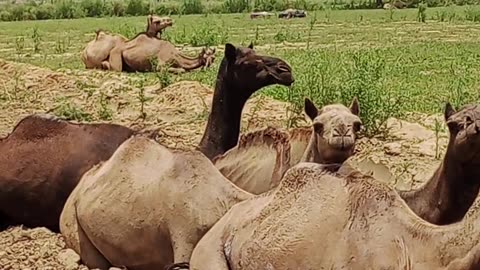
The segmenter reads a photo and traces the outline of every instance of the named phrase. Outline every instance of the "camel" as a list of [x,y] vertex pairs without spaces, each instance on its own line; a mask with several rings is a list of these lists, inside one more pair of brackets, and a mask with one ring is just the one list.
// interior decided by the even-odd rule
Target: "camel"
[[[344,177],[337,177],[323,169],[321,164],[304,162],[296,165],[287,171],[279,186],[267,194],[258,196],[239,203],[232,207],[200,240],[192,253],[189,270],[268,269],[423,269],[473,270],[480,268],[480,200],[478,200],[464,220],[457,224],[440,226],[426,222],[413,213],[396,191],[386,184],[358,172],[354,172]],[[188,264],[184,263],[179,269],[185,269]]]
[[19,121],[10,134],[4,138],[0,139],[0,199],[0,227],[21,224],[29,227],[44,226],[55,232],[59,231],[58,223],[63,206],[69,195],[85,172],[97,163],[108,159],[122,142],[132,135],[134,131],[126,127],[113,124],[74,124],[51,115],[41,114],[34,114],[26,117]]
[[[313,124],[311,129],[292,130],[292,135],[285,131],[268,127],[262,130],[252,132],[241,136],[237,146],[212,160],[218,170],[227,178],[240,188],[254,194],[261,194],[271,189],[277,185],[287,169],[300,162],[312,162],[326,164],[342,163],[354,153],[355,142],[362,123],[359,117],[359,105],[358,100],[354,98],[349,108],[341,104],[329,104],[318,110],[312,101],[306,97],[305,102],[305,112]],[[264,134],[273,134],[268,137]],[[268,142],[263,138],[269,138]],[[271,148],[270,144],[275,144]]]
[[[449,130],[450,137],[446,153],[441,163],[432,176],[421,187],[411,190],[396,190],[399,194],[406,202],[409,207],[420,217],[429,222],[439,225],[445,225],[460,221],[462,219],[477,197],[480,189],[480,164],[477,159],[464,154],[470,152],[473,156],[480,152],[480,139],[475,136],[479,128],[480,116],[480,107],[477,105],[470,105],[464,106],[458,113],[448,102],[445,108],[444,117]],[[347,175],[354,169],[348,160],[344,163],[340,171]],[[361,164],[358,169],[362,170]]]
[[176,73],[181,73],[199,68],[208,68],[214,63],[216,48],[203,48],[196,58],[186,55],[178,50],[172,43],[147,34],[138,34],[135,38],[115,46],[110,52],[108,61],[104,64],[108,70],[118,71],[139,72],[144,72],[162,69],[163,67],[167,66],[169,72]]
[[[273,84],[281,84],[289,87],[294,81],[291,71],[291,67],[282,60],[274,57],[262,56],[256,55],[253,49],[253,44],[249,44],[248,48],[239,48],[235,51],[233,45],[226,46],[225,57],[220,66],[212,102],[212,107],[204,133],[198,147],[198,149],[210,159],[222,154],[237,145],[240,133],[240,125],[241,115],[246,102],[252,94],[261,88]],[[253,77],[248,77],[244,73],[251,68]],[[235,58],[239,62],[233,62]],[[254,68],[258,69],[253,73]]]
[[278,14],[278,18],[284,18],[288,19],[297,17],[298,18],[302,18],[307,16],[307,11],[303,10],[295,9],[293,9],[290,8],[283,11]]
[[[89,42],[81,54],[81,59],[87,69],[108,69],[108,59],[112,48],[119,47],[129,40],[125,37],[118,34],[109,34],[100,29],[95,32],[96,34],[95,39]],[[150,37],[157,37],[166,28],[173,25],[172,19],[168,17],[160,17],[153,15],[149,15],[147,18],[147,27],[145,32],[141,32],[136,36],[144,34]]]
[[430,179],[423,185],[417,189],[409,191],[397,190],[400,195],[414,212],[424,219],[432,223],[440,225],[448,224],[460,221],[464,216],[472,205],[478,195],[480,187],[480,162],[477,156],[480,151],[480,139],[477,135],[480,129],[480,106],[476,105],[466,105],[458,112],[447,102],[444,116],[450,135],[446,153],[441,163]]
[[[290,85],[293,81],[290,67],[280,59],[256,54],[252,46],[237,48],[228,42],[225,47],[225,56],[220,66],[217,79],[211,113],[207,124],[206,133],[216,141],[206,140],[200,150],[184,151],[166,148],[153,140],[140,135],[133,137],[122,144],[110,159],[96,166],[85,174],[66,202],[60,218],[60,230],[68,246],[77,252],[89,268],[107,269],[111,266],[126,266],[129,270],[159,269],[173,262],[180,262],[188,259],[195,244],[208,229],[233,205],[253,196],[237,187],[219,172],[204,153],[224,153],[214,142],[225,148],[225,140],[233,140],[231,131],[236,129],[239,124],[243,105],[252,93],[265,86],[273,84]],[[208,190],[212,196],[203,196]],[[218,117],[219,113],[226,118]]]
[[262,12],[253,12],[250,14],[250,18],[252,19],[259,18],[269,18],[274,15],[273,13],[264,11]]

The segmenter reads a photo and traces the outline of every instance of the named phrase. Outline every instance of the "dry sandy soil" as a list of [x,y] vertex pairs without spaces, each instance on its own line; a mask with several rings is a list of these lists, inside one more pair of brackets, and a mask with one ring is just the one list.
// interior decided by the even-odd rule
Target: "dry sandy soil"
[[[125,75],[94,71],[85,71],[81,70],[62,72],[57,72],[29,65],[0,60],[0,90],[0,127],[0,136],[7,135],[20,119],[32,113],[43,113],[48,111],[63,112],[71,112],[75,108],[81,108],[94,121],[100,121],[100,116],[108,111],[112,122],[149,129],[161,127],[158,140],[170,146],[182,147],[192,147],[198,143],[203,132],[212,98],[212,89],[196,82],[186,81],[176,83],[161,90],[157,85],[145,86],[145,95],[152,99],[145,104],[146,120],[139,119],[140,111],[140,103],[137,97],[139,89],[131,86],[131,82]],[[365,168],[372,168],[378,177],[401,188],[408,189],[419,185],[429,177],[440,161],[435,156],[443,157],[448,137],[444,132],[438,136],[431,130],[435,119],[441,116],[421,116],[422,122],[425,126],[393,119],[388,120],[389,134],[387,138],[360,139],[356,155],[353,161]],[[14,227],[0,233],[0,269],[4,270],[23,269],[70,269],[88,269],[78,263],[79,257],[66,248],[62,237],[43,228],[29,229]],[[269,125],[283,128],[287,121],[287,110],[288,104],[260,95],[248,101],[242,120],[242,131],[258,129]],[[302,121],[300,125],[308,125],[308,121]]]

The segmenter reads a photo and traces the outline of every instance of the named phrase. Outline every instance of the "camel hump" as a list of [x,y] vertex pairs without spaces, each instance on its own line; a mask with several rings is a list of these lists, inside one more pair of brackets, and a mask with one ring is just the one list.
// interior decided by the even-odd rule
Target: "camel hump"
[[295,128],[290,130],[290,140],[300,141],[304,141],[308,142],[310,139],[312,132],[312,128],[308,127],[302,127],[300,128]]
[[266,145],[269,147],[276,148],[280,146],[285,146],[288,142],[289,138],[288,137],[288,133],[272,127],[267,127],[267,128],[255,131],[250,132],[246,134],[242,135],[239,141],[238,146],[240,148],[252,147],[262,145]]
[[25,139],[38,139],[55,136],[62,132],[70,123],[64,120],[53,115],[47,114],[34,114],[26,117],[19,121],[8,138]]
[[278,188],[276,194],[280,196],[296,193],[300,191],[304,187],[311,181],[321,181],[321,177],[328,174],[331,174],[327,167],[328,165],[306,162],[304,163],[300,163],[294,166],[287,171],[284,176],[280,183]]
[[277,185],[286,170],[288,169],[290,161],[290,146],[288,133],[271,127],[268,127],[264,129],[255,131],[242,135],[237,146],[231,149],[222,155],[213,159],[213,162],[217,168],[224,176],[243,189],[254,194],[258,194],[266,191]]

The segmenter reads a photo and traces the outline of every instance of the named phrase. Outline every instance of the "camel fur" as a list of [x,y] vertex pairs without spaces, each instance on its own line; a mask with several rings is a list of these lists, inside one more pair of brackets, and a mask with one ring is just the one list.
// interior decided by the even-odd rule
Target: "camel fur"
[[[128,40],[126,37],[118,34],[110,34],[100,29],[95,32],[96,34],[95,39],[89,42],[81,54],[81,59],[87,69],[109,69],[109,65],[108,60],[111,52],[114,48],[123,46]],[[147,27],[145,32],[141,32],[136,36],[143,34],[152,37],[156,37],[160,35],[165,28],[173,25],[172,19],[168,17],[160,17],[153,15],[149,15],[147,18]]]
[[[216,152],[219,148],[212,149],[211,141],[207,141],[199,151],[184,151],[169,149],[152,140],[139,136],[123,143],[110,159],[87,172],[70,196],[66,203],[60,219],[60,229],[68,246],[80,254],[83,262],[90,268],[107,269],[111,266],[126,266],[129,270],[161,269],[167,265],[189,259],[195,245],[204,233],[235,204],[253,196],[234,185],[219,172],[204,153]],[[238,126],[242,106],[237,106],[240,99],[234,98],[239,94],[246,99],[254,92],[267,85],[276,84],[289,85],[294,81],[289,67],[280,59],[256,54],[252,47],[246,48],[237,48],[230,44],[225,45],[225,56],[219,70],[209,121],[205,133],[216,138],[220,146],[224,147],[235,134],[230,132]],[[220,102],[215,97],[221,96],[224,102]],[[216,113],[223,113],[221,118]]]
[[313,163],[300,163],[287,171],[279,186],[272,191],[237,204],[210,229],[196,246],[191,257],[190,270],[317,269],[411,269],[472,270],[480,268],[480,201],[478,201],[466,218],[458,224],[442,226],[434,225],[423,220],[413,213],[396,191],[387,185],[370,177],[357,172],[341,177],[327,173],[321,165]]
[[35,114],[26,117],[19,121],[12,131],[7,137],[0,139],[0,203],[0,227],[22,224],[28,227],[44,226],[55,232],[59,231],[59,218],[65,202],[83,174],[96,164],[109,158],[120,144],[132,135],[135,131],[123,126],[112,124],[74,124],[51,115]]
[[353,99],[350,108],[340,104],[329,104],[318,110],[312,101],[306,97],[305,102],[305,112],[312,122],[312,127],[305,132],[303,128],[298,131],[292,130],[293,137],[285,131],[269,127],[263,130],[255,131],[241,136],[239,144],[222,155],[215,158],[213,162],[223,175],[242,189],[254,194],[259,194],[269,190],[277,185],[286,170],[301,161],[328,164],[336,163],[340,164],[354,154],[355,142],[362,123],[359,117],[359,104],[357,98]]

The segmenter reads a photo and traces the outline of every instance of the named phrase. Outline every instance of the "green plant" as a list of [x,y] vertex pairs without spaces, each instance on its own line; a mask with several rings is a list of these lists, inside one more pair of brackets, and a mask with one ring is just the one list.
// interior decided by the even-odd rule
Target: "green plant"
[[40,52],[41,41],[41,37],[39,33],[38,28],[37,26],[34,26],[32,35],[33,45],[34,53],[36,53]]
[[100,94],[100,104],[98,111],[98,115],[100,119],[105,120],[112,120],[113,111],[109,108],[108,104],[108,100],[106,96],[102,91]]
[[427,17],[426,13],[427,9],[427,4],[423,3],[420,3],[418,6],[417,21],[425,23],[426,21],[426,17]]

